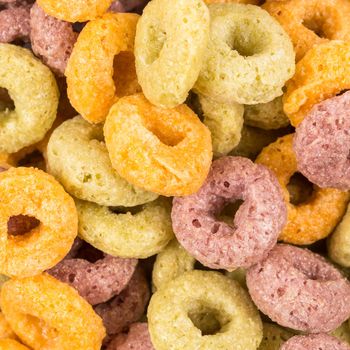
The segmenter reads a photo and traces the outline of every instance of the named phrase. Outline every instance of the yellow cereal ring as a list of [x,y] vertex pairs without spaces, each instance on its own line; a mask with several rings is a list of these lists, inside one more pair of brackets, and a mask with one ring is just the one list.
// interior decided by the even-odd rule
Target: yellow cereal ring
[[9,339],[1,339],[0,342],[0,350],[30,350],[30,349],[16,341],[17,340]]
[[295,334],[275,324],[268,323],[264,323],[263,326],[263,339],[258,348],[258,350],[280,350],[282,344],[295,335]]
[[6,320],[3,314],[0,311],[0,339],[17,339],[17,337],[16,335],[9,324]]
[[[169,283],[154,294],[151,299],[147,314],[151,339],[154,346],[157,350],[168,350],[171,343],[171,350],[191,350],[195,349],[208,350],[226,350],[232,348],[233,344],[236,349],[256,350],[262,338],[262,325],[258,311],[251,301],[247,292],[236,282],[216,272],[200,271],[193,270],[184,274]],[[201,330],[196,327],[191,320],[191,315],[202,315],[208,312],[217,319],[220,329],[215,334],[203,335]]]
[[22,342],[35,350],[100,350],[105,333],[102,321],[89,304],[80,296],[76,290],[66,284],[59,281],[47,274],[42,274],[36,276],[19,279],[14,279],[6,282],[1,291],[0,301],[2,310],[7,320]]
[[103,141],[103,131],[101,125],[92,125],[80,117],[76,117],[65,122],[54,131],[50,138],[47,149],[47,160],[48,170],[65,188],[70,193],[77,198],[97,203],[98,204],[108,206],[134,206],[148,202],[157,198],[157,195],[135,187],[119,176],[112,167],[106,147]]
[[121,176],[134,185],[156,193],[168,196],[179,196],[191,194],[197,191],[203,183],[208,173],[211,164],[212,150],[210,132],[200,121],[198,117],[185,104],[172,109],[164,109],[151,105],[142,94],[138,94],[121,98],[111,109],[104,126],[104,132],[106,144],[112,164]]
[[185,101],[189,91],[194,85],[200,71],[209,35],[209,12],[202,0],[179,0],[175,1],[163,0],[152,0],[146,7],[138,24],[135,41],[135,57],[137,76],[145,96],[155,105],[170,108],[177,106]]
[[265,11],[256,6],[231,3],[229,4],[215,4],[209,5],[211,20],[211,28],[210,37],[204,63],[194,89],[198,93],[208,96],[220,102],[229,103],[233,101],[243,104],[249,104],[266,103],[281,95],[285,82],[293,76],[295,67],[295,56],[291,41],[278,22]]
[[[136,26],[139,16],[135,14],[113,13],[108,13],[102,17],[88,23],[84,28],[80,34],[69,59],[65,73],[67,80],[67,90],[69,99],[73,107],[87,120],[92,123],[104,122],[110,108],[118,99],[126,94],[135,93],[140,91],[137,81],[133,58],[134,40],[135,36]],[[121,66],[114,70],[114,58],[123,52]],[[127,61],[123,59],[126,55]],[[125,79],[120,79],[119,75]],[[115,84],[119,80],[119,84]]]
[[327,188],[323,189],[314,186],[314,190],[310,199],[304,203],[297,205],[293,205],[290,201],[290,195],[286,187],[288,184],[293,174],[297,173],[297,164],[294,152],[292,146],[294,133],[280,138],[275,142],[264,148],[257,158],[256,162],[264,165],[269,168],[274,172],[278,179],[283,191],[288,211],[288,217],[287,222],[278,239],[293,244],[303,245],[310,244],[326,237],[331,233],[345,212],[349,197],[349,193],[334,189]]
[[306,53],[310,49],[314,46],[332,40],[342,40],[346,41],[350,40],[350,26],[347,19],[350,15],[350,2],[346,0],[287,0],[281,1],[267,1],[262,7],[278,20],[292,40],[296,53],[296,58],[298,62]]
[[[73,199],[66,193],[62,187],[52,176],[33,168],[12,168],[7,171],[0,173],[0,273],[9,276],[17,276],[22,277],[34,275],[54,266],[68,253],[77,234],[78,222],[77,213]],[[36,218],[41,223],[29,232],[23,235],[8,235],[8,224],[9,218],[24,215]]]
[[38,60],[33,55],[29,50],[13,45],[0,43],[0,87],[6,88],[14,101],[15,109],[6,109],[0,112],[0,152],[13,153],[27,146],[35,143],[41,140],[52,125],[56,117],[59,95],[57,85],[54,76],[49,69]]
[[40,7],[48,14],[59,19],[70,22],[85,22],[96,18],[104,14],[110,6],[112,2],[112,0],[47,0],[38,0],[37,2]]
[[241,105],[234,102],[229,104],[216,102],[204,96],[199,96],[199,100],[204,117],[203,122],[211,132],[213,151],[214,156],[217,157],[228,154],[232,149],[238,145],[241,137],[241,132],[243,125],[243,119],[244,107]]
[[110,255],[126,258],[146,258],[160,252],[174,236],[173,234],[170,216],[170,205],[166,199],[160,199],[146,204],[142,206],[141,210],[134,214],[130,211],[125,213],[114,213],[107,207],[99,206],[93,203],[81,201],[76,201],[79,219],[79,235],[86,241],[95,247]]
[[297,63],[296,72],[292,79],[287,84],[287,91],[283,98],[284,104],[284,110],[290,120],[292,125],[296,126],[300,123],[315,104],[332,97],[336,95],[342,91],[350,88],[350,43],[339,41],[329,41],[328,43],[317,45],[308,51],[304,57]]

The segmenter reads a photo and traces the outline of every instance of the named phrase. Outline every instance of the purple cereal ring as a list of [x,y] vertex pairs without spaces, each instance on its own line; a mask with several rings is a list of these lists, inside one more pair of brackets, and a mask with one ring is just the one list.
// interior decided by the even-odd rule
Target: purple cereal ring
[[0,43],[10,43],[16,40],[21,39],[24,41],[29,41],[30,29],[30,10],[27,6],[18,7],[8,8],[0,11]]
[[312,334],[314,335],[300,336],[295,336],[291,338],[286,342],[282,346],[280,350],[350,350],[349,345],[345,343],[334,337],[327,334]]
[[129,330],[127,334],[123,333],[118,334],[108,345],[107,350],[155,350],[151,342],[150,335],[148,329],[148,323],[134,323],[130,325]]
[[73,31],[72,23],[65,22],[48,15],[35,3],[32,7],[30,13],[31,38],[32,50],[38,56],[42,58],[43,62],[53,70],[58,75],[63,76],[67,63],[72,51],[74,44],[77,40],[78,34]]
[[322,188],[326,188],[330,187],[342,190],[350,190],[350,184],[350,91],[341,95],[324,101],[316,105],[302,122],[296,129],[293,146],[296,156],[298,165],[298,169],[308,180]]
[[102,318],[108,336],[113,336],[121,332],[126,327],[132,323],[138,321],[142,316],[150,296],[149,287],[143,271],[141,268],[137,268],[132,278],[126,288],[118,295],[106,303],[95,306],[96,313]]
[[249,269],[247,273],[247,284],[251,297],[259,309],[273,320],[282,326],[311,333],[330,332],[339,326],[350,317],[350,284],[334,266],[329,263],[322,257],[308,250],[289,245],[279,244],[269,253],[267,258]]
[[[263,259],[276,243],[279,234],[286,222],[287,211],[280,186],[275,176],[265,167],[254,163],[247,158],[227,156],[214,161],[205,183],[196,194],[184,197],[173,198],[172,221],[174,231],[178,240],[185,249],[202,264],[211,268],[220,269],[233,269],[239,267],[247,268]],[[237,201],[242,199],[244,202],[237,211],[231,225],[220,221],[216,218],[227,204]]]

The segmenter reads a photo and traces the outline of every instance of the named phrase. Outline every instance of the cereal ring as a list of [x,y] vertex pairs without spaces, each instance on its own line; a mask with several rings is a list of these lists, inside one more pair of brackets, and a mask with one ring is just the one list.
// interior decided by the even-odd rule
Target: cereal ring
[[112,164],[119,174],[131,183],[156,193],[168,196],[192,194],[197,191],[204,181],[208,173],[212,157],[212,150],[210,132],[200,121],[196,115],[184,104],[173,109],[165,109],[154,106],[141,94],[121,98],[111,109],[104,125],[104,133],[107,147]]
[[281,345],[295,334],[274,324],[268,323],[264,323],[263,326],[263,339],[259,346],[258,350],[280,350]]
[[350,190],[350,166],[349,159],[350,137],[349,133],[350,125],[350,91],[339,96],[329,99],[315,105],[296,129],[293,146],[297,161],[298,169],[307,179],[322,188],[330,187],[345,190]]
[[41,140],[52,125],[56,116],[56,112],[58,103],[58,89],[53,75],[48,68],[33,56],[29,50],[16,46],[8,44],[0,44],[0,86],[7,89],[14,101],[16,106],[15,110],[8,110],[0,111],[0,119],[2,120],[0,128],[0,152],[14,153],[24,147],[35,143]]
[[277,98],[265,104],[249,105],[244,106],[244,122],[248,125],[259,128],[268,130],[273,129],[279,129],[285,127],[289,125],[289,119],[285,114],[283,110],[283,106],[282,97],[277,97]]
[[284,110],[291,122],[292,126],[297,126],[304,118],[314,105],[322,101],[335,96],[341,92],[350,88],[350,43],[339,41],[329,41],[328,43],[317,45],[308,51],[306,55],[297,63],[296,72],[292,79],[287,84],[287,91],[283,98],[284,106]]
[[127,334],[122,333],[117,335],[108,346],[106,350],[155,350],[151,342],[147,323],[135,323],[130,326]]
[[82,297],[88,301],[92,305],[100,304],[109,300],[113,297],[118,294],[126,287],[134,272],[137,264],[137,259],[124,259],[104,254],[102,258],[92,263],[87,260],[79,258],[65,259],[47,272],[59,280],[68,284],[76,289]]
[[243,119],[244,107],[241,105],[234,102],[229,104],[225,103],[218,103],[204,96],[199,96],[199,101],[203,112],[204,118],[203,123],[207,126],[211,133],[213,150],[213,154],[217,157],[225,155],[238,145],[241,137],[241,132],[243,125]]
[[119,333],[130,324],[139,320],[143,314],[149,299],[150,294],[147,281],[142,270],[138,268],[131,279],[127,287],[118,295],[106,303],[98,305],[95,308],[96,313],[101,316],[108,335],[112,336]]
[[[213,268],[234,269],[238,267],[248,267],[256,263],[266,256],[269,250],[276,244],[278,235],[286,221],[287,211],[283,199],[282,193],[277,180],[269,170],[263,166],[257,165],[245,158],[237,157],[223,157],[213,162],[210,172],[206,181],[199,191],[192,196],[173,198],[172,221],[175,234],[181,245],[193,256],[204,265]],[[242,198],[244,202],[238,210],[231,224],[218,220],[218,216],[227,203],[232,203]]]
[[11,8],[0,11],[0,43],[9,43],[19,39],[26,41],[28,41],[30,33],[30,17],[29,13],[30,9],[27,7],[14,7],[16,8]]
[[281,348],[281,350],[350,350],[349,345],[341,341],[334,337],[327,334],[314,334],[316,335],[299,336],[295,336],[286,342]]
[[197,80],[201,68],[209,34],[209,12],[202,0],[171,1],[165,0],[152,0],[146,7],[138,24],[135,39],[135,60],[138,79],[145,95],[150,102],[157,106],[167,108],[173,108],[185,101],[189,92]]
[[15,332],[24,343],[35,350],[99,350],[105,333],[101,320],[94,312],[91,306],[71,287],[46,274],[42,274],[37,276],[11,280],[5,283],[1,291],[1,308],[6,318]]
[[[149,330],[152,342],[157,350],[168,350],[171,343],[172,350],[180,350],[198,349],[207,350],[232,348],[233,343],[236,349],[256,350],[262,338],[262,325],[258,312],[245,291],[235,282],[216,272],[200,271],[193,270],[184,274],[169,283],[152,296],[148,310]],[[215,334],[204,335],[191,321],[191,314],[203,314],[209,313],[218,320],[219,328]]]
[[82,238],[93,246],[108,254],[125,258],[147,258],[161,251],[173,237],[170,215],[170,206],[168,201],[164,199],[160,199],[146,204],[135,213],[131,211],[115,213],[107,207],[103,207],[89,202],[76,201],[79,219],[79,234]]
[[306,54],[306,52],[314,46],[332,40],[339,40],[350,41],[350,27],[348,23],[345,19],[350,15],[350,3],[346,0],[310,0],[306,1],[302,0],[285,0],[281,1],[267,1],[262,7],[277,19],[292,40],[296,54],[297,62]]
[[43,62],[53,70],[57,74],[63,76],[67,63],[72,51],[74,43],[77,41],[78,34],[74,32],[71,24],[57,19],[54,17],[48,15],[35,3],[30,10],[30,25],[31,29],[30,34],[31,44],[33,52],[38,56],[42,58]]
[[102,126],[98,125],[91,125],[80,117],[76,117],[68,120],[55,129],[50,138],[47,148],[47,159],[48,171],[56,177],[63,185],[67,191],[76,197],[85,200],[95,202],[101,205],[112,206],[133,206],[145,203],[156,199],[157,195],[134,187],[116,173],[112,167],[105,144],[102,142],[103,138]]
[[234,101],[244,104],[266,103],[281,95],[286,81],[293,76],[295,64],[294,60],[295,56],[292,44],[289,38],[280,25],[267,12],[256,6],[230,3],[232,4],[217,4],[209,5],[211,20],[211,34],[204,63],[195,86],[195,91],[221,102],[230,102]]
[[0,339],[7,339],[5,338],[13,339],[17,339],[17,337],[16,335],[9,324],[6,320],[3,314],[0,311]]
[[0,350],[30,350],[30,349],[16,341],[17,340],[9,339],[1,339],[0,342]]
[[107,11],[111,4],[113,0],[77,0],[73,1],[69,0],[37,0],[38,5],[48,14],[61,20],[69,22],[84,22],[89,21],[101,16]]
[[[140,91],[137,82],[135,85],[136,75],[135,69],[132,77],[128,74],[131,86],[131,92],[126,80],[126,87],[120,84],[116,85],[113,74],[113,66],[114,58],[123,51],[129,53],[128,60],[124,66],[124,70],[119,70],[119,75],[125,76],[127,72],[132,69],[128,67],[133,65],[133,55],[136,26],[139,16],[135,14],[108,13],[102,17],[88,23],[81,32],[68,61],[66,72],[69,99],[73,107],[87,120],[92,123],[98,123],[104,121],[112,105],[122,96]],[[116,81],[121,78],[114,73]]]
[[[10,276],[16,276],[23,277],[37,274],[57,264],[67,253],[72,245],[77,233],[78,222],[77,213],[73,200],[53,177],[39,170],[31,168],[12,168],[7,171],[0,173],[0,224],[1,230],[0,273]],[[36,218],[41,224],[24,235],[8,235],[8,222],[10,217],[25,215]]]
[[267,258],[250,268],[247,273],[247,285],[251,296],[254,302],[261,311],[282,326],[311,333],[326,332],[332,331],[350,317],[350,284],[334,266],[329,263],[322,257],[308,250],[289,245],[279,244],[269,253]]

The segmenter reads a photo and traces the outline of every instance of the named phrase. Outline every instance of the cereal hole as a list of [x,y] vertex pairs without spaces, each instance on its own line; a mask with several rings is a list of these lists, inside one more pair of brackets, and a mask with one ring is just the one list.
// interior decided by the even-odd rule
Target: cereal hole
[[143,211],[144,209],[144,205],[137,205],[139,206],[129,207],[109,207],[109,211],[116,214],[125,214],[130,213],[131,215],[135,215]]
[[302,204],[307,203],[311,200],[313,194],[314,188],[312,183],[305,177],[301,174],[297,172],[290,179],[289,183],[287,184],[287,188],[290,195],[290,203],[294,205],[298,205]]
[[26,234],[30,234],[32,230],[39,226],[40,225],[40,221],[34,217],[20,214],[21,215],[11,216],[8,221],[7,224],[8,235],[13,236],[22,236]]
[[[233,224],[235,215],[244,201],[242,200],[237,200],[233,202],[226,204],[222,210],[218,213],[216,214],[216,218],[218,221],[225,222],[225,223],[230,225],[231,227]],[[214,228],[213,226],[212,230],[212,234],[216,232],[213,232]],[[227,188],[225,185],[225,182],[224,185]]]
[[14,110],[15,106],[14,102],[10,95],[9,94],[7,89],[3,88],[0,87],[0,112],[2,112],[8,110]]
[[308,19],[304,19],[303,24],[305,27],[315,33],[318,37],[323,38],[327,38],[327,36],[323,28],[323,21],[317,18],[312,18]]

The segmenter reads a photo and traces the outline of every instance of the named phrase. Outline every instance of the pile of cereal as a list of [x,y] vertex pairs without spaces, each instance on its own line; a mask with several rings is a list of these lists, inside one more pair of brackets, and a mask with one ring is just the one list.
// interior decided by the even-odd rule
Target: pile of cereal
[[350,350],[350,90],[350,0],[0,0],[0,350]]

